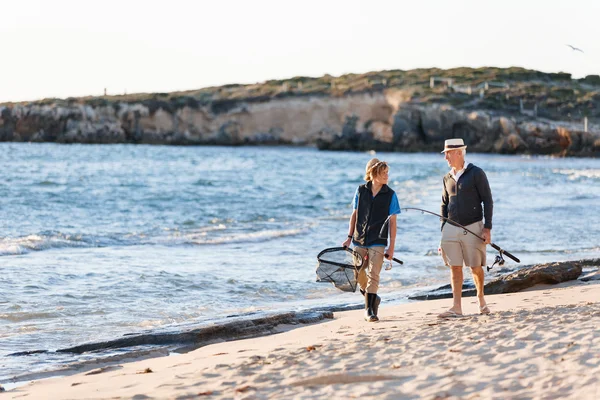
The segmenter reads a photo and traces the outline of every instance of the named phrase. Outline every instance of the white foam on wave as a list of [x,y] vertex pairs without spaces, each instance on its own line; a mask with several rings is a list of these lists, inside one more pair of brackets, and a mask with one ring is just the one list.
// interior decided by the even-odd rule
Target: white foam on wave
[[570,169],[554,169],[552,173],[567,175],[569,176],[569,180],[576,180],[582,178],[600,179],[600,169],[588,169],[584,170]]
[[0,256],[13,255],[19,255],[28,253],[32,251],[38,251],[56,248],[75,247],[89,247],[89,244],[81,240],[81,236],[73,235],[67,235],[58,233],[53,235],[44,235],[34,234],[18,238],[6,238],[0,239]]
[[[265,230],[254,232],[227,232],[232,228],[224,224],[202,227],[191,231],[184,231],[165,229],[168,235],[152,233],[130,233],[111,238],[111,243],[121,245],[159,244],[168,246],[172,245],[193,244],[219,244],[253,242],[273,240],[277,238],[301,234],[307,231],[308,227],[278,230]],[[65,248],[86,248],[98,246],[102,243],[109,245],[106,238],[95,237],[94,243],[82,240],[82,235],[70,235],[59,233],[49,235],[35,234],[17,238],[0,238],[0,256],[21,255],[36,251]]]
[[192,231],[187,230],[182,232],[179,228],[162,228],[163,232],[164,231],[170,232],[169,236],[165,237],[163,241],[168,241],[173,238],[182,237],[188,238],[196,236],[205,236],[210,233],[216,231],[222,231],[227,229],[227,226],[224,224],[217,224],[219,225],[206,226],[199,228],[195,229]]
[[175,238],[175,242],[181,242],[185,243],[189,242],[189,236],[196,237],[205,237],[212,232],[226,230],[227,226],[223,224],[203,227],[195,230],[192,234],[169,229],[164,230],[170,231],[169,236],[163,237],[147,233],[129,233],[115,236],[109,239],[100,237],[95,237],[94,244],[88,240],[84,241],[81,234],[74,235],[57,232],[50,234],[31,234],[26,236],[14,238],[8,237],[4,238],[0,238],[0,256],[22,255],[37,251],[65,248],[87,248],[109,243],[124,245],[155,243],[166,244],[172,244]]
[[200,245],[212,245],[219,244],[238,243],[253,242],[273,240],[278,238],[303,234],[309,230],[306,228],[295,228],[297,229],[277,230],[267,230],[249,233],[232,234],[216,238],[210,238],[196,237],[189,241],[189,243]]

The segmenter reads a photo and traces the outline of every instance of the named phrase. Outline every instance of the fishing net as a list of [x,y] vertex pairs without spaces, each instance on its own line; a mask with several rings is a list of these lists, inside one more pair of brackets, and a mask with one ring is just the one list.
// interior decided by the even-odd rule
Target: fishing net
[[355,292],[357,284],[355,272],[361,269],[363,262],[363,258],[356,252],[349,248],[340,247],[326,249],[320,252],[317,256],[318,261],[316,270],[317,282],[328,282],[333,283],[336,288],[346,292]]

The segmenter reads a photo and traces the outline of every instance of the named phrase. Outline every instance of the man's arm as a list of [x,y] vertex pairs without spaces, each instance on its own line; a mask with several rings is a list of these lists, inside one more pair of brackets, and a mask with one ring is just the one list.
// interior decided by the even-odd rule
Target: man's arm
[[482,234],[486,244],[490,243],[492,238],[491,231],[492,227],[493,207],[493,200],[491,191],[487,177],[484,171],[481,169],[479,174],[477,174],[475,182],[476,184],[476,188],[480,196],[484,209],[484,228]]
[[[440,215],[441,215],[446,218],[448,217],[448,206],[449,198],[448,193],[446,189],[445,182],[445,176],[443,179],[443,187],[441,203]],[[443,229],[443,227],[446,221],[445,220],[441,220],[441,229]]]
[[476,187],[482,201],[484,210],[484,227],[490,230],[492,229],[493,207],[493,200],[491,191],[489,183],[486,174],[481,169],[480,172],[476,177],[475,184],[476,182]]

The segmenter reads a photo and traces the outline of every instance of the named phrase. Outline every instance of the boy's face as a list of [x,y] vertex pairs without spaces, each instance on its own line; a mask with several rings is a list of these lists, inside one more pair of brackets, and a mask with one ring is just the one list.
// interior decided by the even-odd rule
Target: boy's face
[[388,183],[389,175],[389,168],[385,168],[387,169],[382,170],[379,174],[374,177],[374,182],[382,185]]

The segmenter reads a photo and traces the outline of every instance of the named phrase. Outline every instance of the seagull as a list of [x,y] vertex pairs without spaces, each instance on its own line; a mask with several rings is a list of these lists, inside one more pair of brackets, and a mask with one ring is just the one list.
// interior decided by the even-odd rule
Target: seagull
[[569,44],[566,45],[569,47],[574,51],[579,51],[583,53],[584,53],[584,51]]

